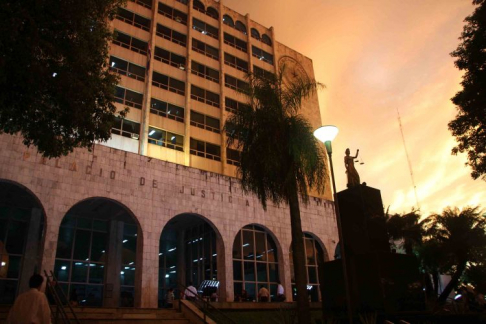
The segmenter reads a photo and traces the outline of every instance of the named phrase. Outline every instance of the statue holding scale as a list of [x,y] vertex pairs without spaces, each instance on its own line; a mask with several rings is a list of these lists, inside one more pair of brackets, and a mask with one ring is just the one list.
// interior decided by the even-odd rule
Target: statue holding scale
[[347,178],[347,187],[350,188],[356,186],[360,184],[360,178],[358,173],[354,165],[354,159],[358,157],[359,152],[359,148],[358,151],[357,149],[356,156],[350,156],[350,151],[348,147],[345,152],[346,156],[344,158],[344,162],[346,170]]

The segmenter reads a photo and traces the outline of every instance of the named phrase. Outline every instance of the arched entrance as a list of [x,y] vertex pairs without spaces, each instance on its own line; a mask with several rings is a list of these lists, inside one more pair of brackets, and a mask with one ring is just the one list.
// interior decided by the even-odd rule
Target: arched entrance
[[[320,291],[319,270],[319,265],[323,265],[323,262],[328,261],[328,255],[323,245],[317,240],[315,236],[309,233],[304,233],[303,237],[304,241],[305,256],[307,273],[307,288],[311,302],[317,302],[321,300]],[[296,297],[295,278],[294,274],[292,245],[289,249],[290,253],[290,265],[292,288],[292,294],[294,301]]]
[[[170,288],[174,288],[176,299],[179,295],[181,284],[187,286],[191,283],[203,294],[207,293],[211,290],[216,290],[219,286],[224,287],[224,251],[223,242],[220,234],[212,224],[200,215],[189,213],[185,213],[176,216],[169,221],[164,228],[160,237],[159,256],[159,288],[158,301],[159,307],[164,307],[167,293]],[[222,289],[218,291],[219,299],[224,300],[226,292]]]
[[235,238],[233,246],[233,268],[234,290],[235,300],[242,295],[243,288],[246,292],[249,300],[256,300],[260,286],[264,286],[270,291],[271,299],[274,300],[277,292],[277,287],[279,279],[278,262],[278,254],[277,247],[273,238],[263,227],[256,225],[247,225],[240,230]]
[[87,199],[74,205],[64,217],[60,226],[54,271],[59,283],[72,303],[85,306],[132,307],[140,290],[135,283],[136,274],[138,270],[137,265],[141,263],[141,253],[137,253],[137,249],[142,247],[141,230],[134,216],[125,206],[111,199],[97,197]]
[[39,272],[40,268],[44,235],[44,222],[45,216],[43,208],[35,195],[22,185],[5,180],[0,179],[0,304],[12,304],[17,294],[25,291],[29,289],[28,282],[31,275],[35,272]]

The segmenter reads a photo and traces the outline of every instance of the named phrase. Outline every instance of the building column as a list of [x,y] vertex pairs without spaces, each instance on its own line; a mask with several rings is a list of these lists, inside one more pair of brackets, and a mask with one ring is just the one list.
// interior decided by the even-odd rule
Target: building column
[[39,270],[39,251],[40,253],[39,242],[40,237],[39,235],[42,218],[42,210],[38,208],[32,208],[29,222],[27,240],[26,239],[25,251],[23,257],[21,271],[19,279],[19,293],[29,290],[29,280],[32,275]]
[[143,295],[142,283],[143,273],[142,268],[143,270],[143,253],[144,249],[143,234],[141,229],[139,225],[137,232],[137,246],[136,250],[135,269],[135,290],[134,303],[134,307],[139,308],[141,307]]
[[159,288],[158,284],[159,280],[159,251],[160,237],[153,237],[153,233],[161,233],[153,229],[150,231],[143,231],[143,235],[139,234],[138,237],[142,236],[143,240],[139,239],[137,243],[137,270],[139,274],[140,286],[136,288],[137,290],[140,287],[140,302],[135,305],[136,307],[145,308],[158,308],[158,294]]
[[291,268],[289,250],[289,245],[287,242],[283,242],[281,247],[282,251],[282,255],[279,259],[282,261],[278,263],[279,275],[281,283],[284,288],[286,299],[286,301],[292,301],[292,295]]
[[[226,256],[224,248],[224,243],[222,237],[218,237],[216,234],[216,248],[217,258],[216,256],[217,264],[217,279],[219,282],[218,292],[219,296],[219,301],[229,301],[229,296],[233,289],[233,284],[231,279],[231,285],[229,290],[227,285],[229,278],[233,279],[232,266],[230,270],[225,262],[227,258],[227,254]],[[227,272],[230,271],[230,273]]]
[[148,46],[147,56],[146,71],[143,99],[141,119],[140,127],[139,148],[139,155],[147,155],[148,147],[148,140],[149,124],[150,116],[151,94],[152,83],[153,69],[152,59],[154,55],[155,48],[156,28],[157,24],[156,20],[158,11],[157,9],[158,5],[158,0],[152,0],[152,15],[150,35]]
[[187,46],[186,73],[185,103],[184,115],[184,158],[184,165],[190,166],[191,157],[190,156],[190,140],[191,132],[190,134],[191,125],[190,127],[191,105],[191,87],[192,75],[191,70],[193,30],[192,26],[193,10],[193,1],[189,0],[187,3],[188,8],[187,23],[187,41],[186,48]]
[[123,245],[123,221],[111,221],[109,225],[109,234],[106,264],[104,293],[103,296],[103,307],[119,307],[120,289],[120,276]]
[[[49,211],[53,211],[57,209],[53,208],[49,208],[45,205],[46,214],[45,217],[46,224],[45,229],[45,235],[42,256],[41,274],[44,275],[44,270],[49,273],[54,270],[55,259],[57,250],[57,246],[59,233],[60,225],[65,214],[57,210],[57,214],[49,214]],[[55,200],[50,203],[55,204],[59,202]]]
[[225,299],[222,299],[222,301],[230,302],[234,301],[234,291],[233,268],[232,242],[225,242],[227,247],[226,252],[224,249],[223,242],[217,244],[218,252],[217,266],[218,264],[218,279],[220,280],[220,284],[219,288],[222,295],[222,291],[225,291]]

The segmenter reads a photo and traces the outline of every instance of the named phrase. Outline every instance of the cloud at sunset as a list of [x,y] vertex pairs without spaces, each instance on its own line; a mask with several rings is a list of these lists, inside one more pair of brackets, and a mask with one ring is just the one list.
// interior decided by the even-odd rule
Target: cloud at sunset
[[319,94],[319,100],[323,124],[335,124],[341,130],[333,145],[337,190],[346,189],[343,159],[345,149],[349,147],[353,155],[358,147],[365,164],[356,166],[363,182],[382,191],[383,204],[393,212],[408,211],[417,204],[397,118],[397,108],[400,114],[406,143],[413,169],[419,204],[424,215],[440,211],[447,206],[486,205],[485,181],[471,179],[465,155],[451,156],[451,150],[455,142],[446,125],[455,116],[456,110],[449,99],[460,89],[461,73],[454,66],[449,53],[457,47],[464,19],[474,9],[470,1],[443,0],[400,1],[268,0],[225,0],[225,4],[242,13],[249,13],[251,18],[269,27],[273,26],[278,41],[299,51],[313,60],[316,79],[328,87]]

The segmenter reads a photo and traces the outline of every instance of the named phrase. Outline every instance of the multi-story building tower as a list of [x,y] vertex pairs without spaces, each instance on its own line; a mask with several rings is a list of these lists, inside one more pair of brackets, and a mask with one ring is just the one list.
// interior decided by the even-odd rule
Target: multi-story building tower
[[[118,119],[109,142],[96,145],[92,151],[78,150],[66,157],[54,160],[43,159],[33,148],[24,148],[19,137],[0,135],[1,154],[0,181],[0,303],[10,303],[17,293],[25,289],[29,275],[35,270],[52,270],[69,297],[84,305],[101,306],[131,306],[156,307],[164,304],[167,289],[191,282],[198,286],[205,280],[219,281],[219,298],[231,301],[245,289],[253,300],[260,285],[265,285],[275,294],[278,280],[286,287],[287,301],[292,298],[292,285],[289,212],[285,206],[271,206],[264,212],[255,196],[242,192],[234,176],[238,163],[238,152],[226,147],[226,135],[222,129],[227,116],[245,104],[245,97],[237,91],[245,86],[247,73],[276,73],[283,64],[288,70],[314,79],[312,63],[310,59],[276,41],[275,32],[228,8],[216,0],[132,0],[119,10],[112,26],[116,32],[110,50],[109,67],[120,75],[120,82],[116,90],[117,106],[120,110],[127,106],[131,109],[125,119]],[[317,263],[332,256],[338,238],[329,185],[324,195],[311,198],[310,205],[302,207],[302,221],[305,234],[309,290],[312,300],[319,300]],[[321,123],[317,95],[304,102],[303,113],[316,129]]]

